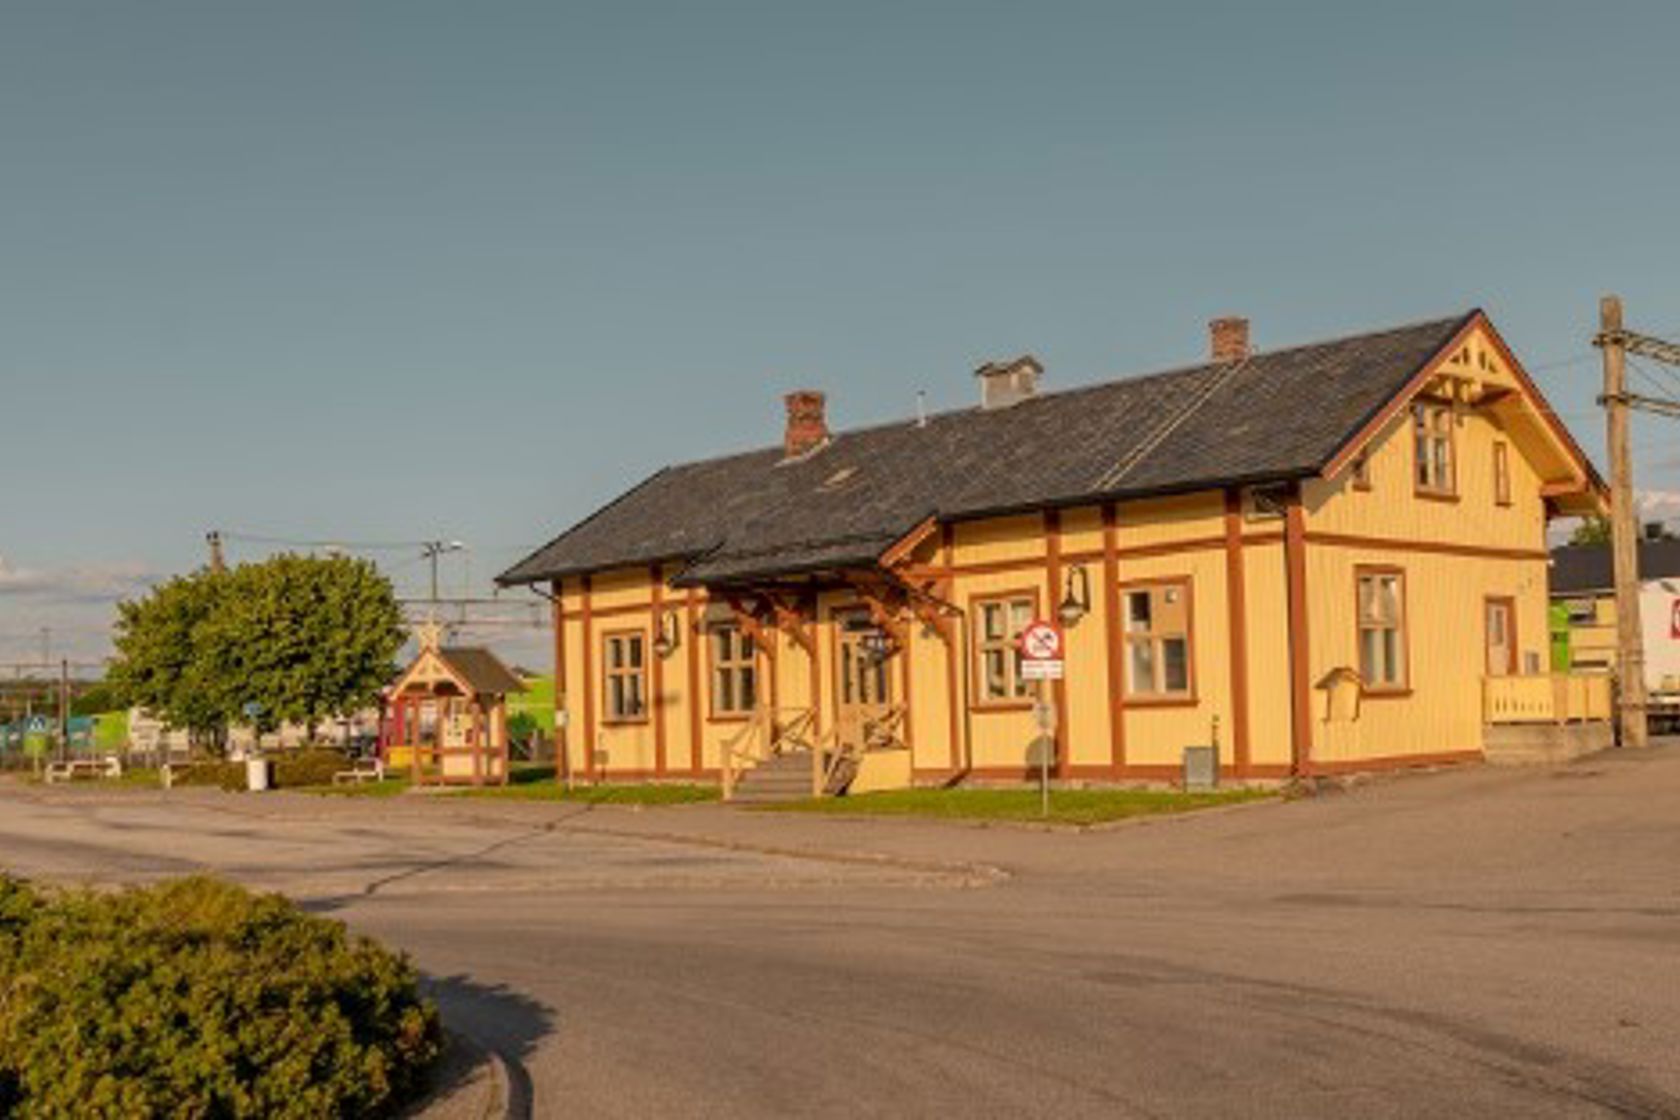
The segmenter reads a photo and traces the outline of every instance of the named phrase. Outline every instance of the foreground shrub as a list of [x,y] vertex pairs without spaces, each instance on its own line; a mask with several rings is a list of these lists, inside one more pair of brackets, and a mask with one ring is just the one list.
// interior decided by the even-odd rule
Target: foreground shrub
[[0,876],[0,1116],[302,1117],[363,1116],[385,1114],[412,1094],[441,1049],[437,1011],[418,996],[415,974],[406,959],[274,895],[259,896],[203,877],[105,895],[91,892],[41,893]]

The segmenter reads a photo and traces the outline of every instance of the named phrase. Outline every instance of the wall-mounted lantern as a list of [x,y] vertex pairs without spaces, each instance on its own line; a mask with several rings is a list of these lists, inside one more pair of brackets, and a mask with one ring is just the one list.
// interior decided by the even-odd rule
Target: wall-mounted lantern
[[1057,609],[1057,617],[1064,627],[1071,627],[1078,623],[1091,609],[1091,597],[1089,575],[1084,565],[1075,565],[1068,570],[1066,578],[1065,594]]
[[672,611],[664,611],[656,620],[657,632],[652,645],[653,653],[662,660],[667,659],[678,649],[681,643],[681,632],[676,613]]

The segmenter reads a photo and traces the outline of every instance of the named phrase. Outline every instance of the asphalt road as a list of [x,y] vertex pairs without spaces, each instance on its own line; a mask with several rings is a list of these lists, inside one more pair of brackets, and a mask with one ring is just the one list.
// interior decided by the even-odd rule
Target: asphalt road
[[1640,755],[1614,754],[1553,771],[1471,771],[1392,780],[1322,797],[1082,834],[885,821],[857,822],[699,808],[581,813],[561,806],[350,802],[271,796],[0,791],[0,865],[34,876],[133,880],[208,868],[290,894],[414,952],[453,1022],[512,1059],[519,1093],[537,1116],[1680,1116],[1680,748],[1665,746]]

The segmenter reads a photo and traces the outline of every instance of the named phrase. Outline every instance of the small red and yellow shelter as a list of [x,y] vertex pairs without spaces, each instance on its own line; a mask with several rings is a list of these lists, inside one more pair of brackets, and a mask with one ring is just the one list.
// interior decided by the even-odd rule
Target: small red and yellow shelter
[[525,688],[523,682],[490,650],[480,647],[442,645],[440,628],[430,623],[420,629],[418,654],[387,692],[384,761],[389,770],[411,769],[416,784],[507,784],[509,744],[506,697]]

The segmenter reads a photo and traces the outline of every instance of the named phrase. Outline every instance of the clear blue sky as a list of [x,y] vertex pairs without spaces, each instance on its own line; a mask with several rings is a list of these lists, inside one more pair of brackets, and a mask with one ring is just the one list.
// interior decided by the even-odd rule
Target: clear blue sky
[[[78,653],[98,653],[110,594],[202,561],[204,530],[373,541],[455,536],[472,544],[473,585],[661,463],[775,440],[784,389],[823,387],[840,425],[910,414],[918,388],[938,407],[968,403],[977,361],[1032,350],[1062,386],[1178,363],[1201,355],[1209,315],[1246,313],[1265,347],[1485,305],[1590,448],[1601,444],[1589,339],[1600,292],[1621,291],[1636,327],[1680,333],[1675,4],[1171,4],[791,3],[735,4],[48,2],[0,2],[0,604],[0,659],[33,649],[42,624]],[[1644,486],[1680,490],[1674,426],[1640,424]],[[384,554],[411,591],[424,571],[404,552]],[[457,591],[470,573],[453,557],[444,582]]]

